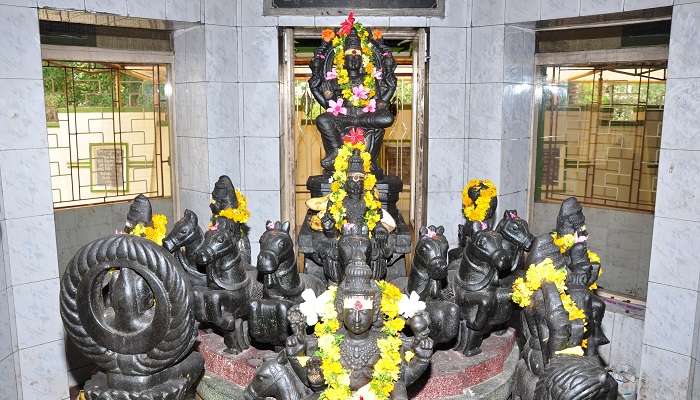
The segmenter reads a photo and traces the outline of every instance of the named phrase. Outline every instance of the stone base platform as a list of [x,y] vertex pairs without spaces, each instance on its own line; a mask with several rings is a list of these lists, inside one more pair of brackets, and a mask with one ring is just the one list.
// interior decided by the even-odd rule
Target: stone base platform
[[[492,335],[484,341],[481,354],[473,357],[465,357],[460,353],[450,350],[440,350],[434,354],[429,374],[410,388],[410,398],[419,400],[434,399],[471,400],[506,400],[510,397],[512,377],[520,354],[515,341],[515,332],[511,329],[500,336]],[[198,397],[203,400],[234,400],[243,399],[243,390],[254,376],[255,370],[266,357],[274,356],[273,352],[250,349],[238,355],[225,354],[223,339],[215,334],[200,333],[198,349],[204,357],[206,372],[197,389]]]

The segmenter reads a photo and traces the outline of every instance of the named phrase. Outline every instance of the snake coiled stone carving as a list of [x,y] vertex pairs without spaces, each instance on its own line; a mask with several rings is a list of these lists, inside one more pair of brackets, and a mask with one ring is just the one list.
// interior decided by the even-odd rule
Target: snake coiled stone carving
[[[60,296],[61,314],[67,334],[79,349],[105,372],[126,375],[151,375],[180,361],[190,353],[196,338],[196,325],[190,306],[190,289],[179,266],[171,254],[161,247],[143,238],[122,234],[118,234],[96,240],[82,247],[71,260],[62,279]],[[110,297],[109,292],[119,293]]]

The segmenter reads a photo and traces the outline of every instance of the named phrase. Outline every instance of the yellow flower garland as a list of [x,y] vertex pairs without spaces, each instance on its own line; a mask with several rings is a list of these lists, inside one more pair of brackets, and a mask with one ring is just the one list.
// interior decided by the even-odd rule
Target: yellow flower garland
[[143,237],[159,245],[163,245],[161,244],[167,233],[167,225],[168,221],[166,216],[162,214],[153,214],[151,222],[151,226],[145,226],[142,224],[138,224],[131,230],[130,234],[134,236]]
[[[382,293],[380,308],[384,319],[384,326],[382,331],[387,335],[376,342],[380,352],[380,358],[374,366],[372,378],[369,384],[371,390],[377,399],[388,399],[400,375],[402,358],[401,353],[402,341],[399,335],[405,324],[405,320],[398,313],[398,303],[401,297],[401,292],[396,286],[385,281],[376,281]],[[318,339],[318,350],[316,354],[322,360],[321,368],[327,387],[321,394],[319,399],[332,400],[341,400],[350,399],[352,395],[349,374],[342,365],[340,359],[340,345],[343,340],[343,336],[335,333],[341,328],[336,314],[335,318],[321,317],[322,321],[315,325],[314,332]],[[406,351],[403,358],[408,362],[414,357],[414,353]],[[333,290],[329,302],[334,305],[336,292],[333,288],[328,290]]]
[[518,278],[514,281],[513,286],[512,300],[521,307],[525,308],[531,304],[531,297],[537,290],[541,288],[543,282],[549,282],[554,284],[559,292],[563,307],[567,312],[569,316],[569,320],[574,320],[579,319],[583,321],[584,327],[586,323],[584,311],[578,307],[568,293],[566,293],[566,280],[567,272],[565,268],[556,268],[551,259],[547,258],[538,264],[529,266],[526,272],[525,278]]
[[247,222],[250,217],[250,213],[247,206],[247,199],[239,190],[235,190],[236,197],[238,205],[235,209],[231,208],[227,208],[219,212],[218,216],[224,217],[232,221],[242,224]]
[[[601,265],[600,266],[601,262],[600,256],[596,253],[590,250],[587,251],[587,252],[589,260],[592,264],[598,264],[599,266],[597,280],[598,278],[599,280],[603,273],[603,269]],[[598,289],[598,285],[597,281],[592,284],[589,287],[590,290],[596,290]]]
[[571,249],[576,242],[576,238],[574,234],[566,234],[561,236],[556,232],[552,232],[551,235],[553,242],[559,249],[562,254],[566,253],[567,251]]
[[[471,179],[464,188],[462,193],[463,213],[466,218],[470,221],[474,221],[483,222],[486,218],[493,198],[497,196],[497,191],[493,181],[486,179]],[[474,203],[468,194],[469,189],[482,185],[485,187],[480,190],[479,198]]]
[[347,195],[344,186],[348,178],[347,172],[349,159],[355,149],[359,150],[363,161],[363,168],[365,173],[364,188],[364,198],[366,209],[364,219],[370,233],[374,230],[382,215],[381,207],[381,203],[374,191],[376,185],[377,179],[375,175],[371,173],[371,156],[366,150],[364,143],[351,144],[346,142],[339,150],[334,163],[335,171],[332,177],[331,188],[329,199],[332,203],[328,210],[335,221],[336,228],[340,230],[347,221],[346,215],[347,211],[343,205],[343,201]]
[[365,72],[365,76],[363,80],[363,86],[367,89],[368,93],[367,99],[356,99],[353,101],[352,95],[353,95],[348,72],[345,68],[345,53],[344,46],[346,37],[340,34],[333,37],[332,42],[334,49],[334,66],[336,70],[337,78],[342,94],[344,100],[349,102],[356,107],[365,107],[369,104],[370,100],[376,96],[376,82],[374,76],[376,68],[372,62],[372,44],[369,40],[369,33],[365,27],[361,24],[356,22],[354,25],[361,42],[361,48],[363,63],[363,68]]

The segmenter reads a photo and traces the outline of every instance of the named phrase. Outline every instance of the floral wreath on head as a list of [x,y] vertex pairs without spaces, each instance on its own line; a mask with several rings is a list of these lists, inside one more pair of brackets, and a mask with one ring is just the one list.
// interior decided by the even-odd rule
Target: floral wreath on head
[[[235,193],[238,205],[235,209],[230,207],[223,210],[213,217],[218,217],[218,216],[226,218],[234,222],[241,224],[247,223],[250,217],[250,211],[248,210],[246,197],[236,188]],[[211,204],[215,203],[215,200],[211,199]]]
[[[341,364],[340,347],[344,336],[336,333],[340,328],[335,302],[337,291],[337,286],[331,286],[317,298],[312,289],[307,289],[301,294],[304,301],[298,308],[306,318],[307,325],[314,326],[314,333],[318,340],[318,349],[314,355],[322,359],[321,368],[327,388],[321,393],[319,399],[332,400],[361,399],[364,392],[366,398],[389,399],[394,387],[400,376],[402,359],[409,363],[415,355],[412,351],[406,349],[402,358],[401,349],[403,342],[399,336],[404,327],[406,319],[411,318],[417,313],[425,309],[425,303],[419,300],[419,296],[413,291],[410,296],[402,294],[399,288],[387,281],[376,281],[381,293],[380,310],[383,320],[382,332],[384,336],[376,341],[380,352],[380,359],[373,365],[373,374],[369,384],[359,389],[354,397],[350,387],[350,375]],[[359,300],[354,307],[362,309],[366,306]]]
[[[570,250],[576,243],[584,242],[587,241],[588,236],[579,236],[576,232],[568,234],[560,235],[555,231],[550,234],[554,245],[558,247],[561,253],[563,254]],[[587,250],[587,255],[591,264],[599,264],[597,280],[603,275],[603,269],[601,265],[601,258],[597,253],[591,250]],[[590,290],[594,290],[598,289],[597,281],[588,286]]]
[[[469,221],[482,222],[486,219],[490,208],[492,199],[497,196],[497,192],[495,184],[491,180],[485,179],[471,179],[464,188],[462,194],[463,214]],[[468,193],[470,189],[481,186],[479,196],[475,202],[470,198]]]
[[152,217],[150,226],[145,226],[141,223],[135,225],[129,233],[131,235],[145,238],[159,245],[163,245],[161,244],[167,233],[167,227],[168,221],[166,216],[162,214],[154,214]]
[[360,155],[363,161],[363,167],[365,175],[364,182],[364,200],[366,208],[364,219],[370,233],[374,230],[382,215],[381,204],[374,190],[376,186],[377,179],[375,175],[371,173],[371,155],[366,150],[364,135],[364,130],[361,128],[351,128],[349,133],[343,137],[344,143],[339,149],[334,164],[335,171],[330,179],[331,189],[329,199],[332,203],[328,210],[335,222],[336,228],[340,230],[347,222],[347,211],[342,202],[348,194],[344,188],[348,178],[347,170],[349,166],[349,161],[355,149],[360,150]]
[[[322,39],[326,42],[330,42],[334,49],[333,68],[326,73],[325,80],[336,80],[341,89],[342,97],[334,101],[329,101],[330,108],[326,110],[335,114],[340,113],[345,114],[348,110],[342,107],[345,100],[355,107],[363,107],[363,112],[376,112],[376,79],[382,79],[382,70],[375,67],[372,60],[374,46],[369,37],[369,32],[360,22],[355,22],[354,15],[351,11],[347,19],[341,23],[337,33],[331,29],[325,29],[322,33]],[[362,84],[352,87],[348,73],[345,67],[345,57],[346,53],[344,48],[346,39],[354,28],[360,41],[363,70],[365,74]],[[382,33],[378,30],[372,30],[372,36],[375,41],[381,39]]]

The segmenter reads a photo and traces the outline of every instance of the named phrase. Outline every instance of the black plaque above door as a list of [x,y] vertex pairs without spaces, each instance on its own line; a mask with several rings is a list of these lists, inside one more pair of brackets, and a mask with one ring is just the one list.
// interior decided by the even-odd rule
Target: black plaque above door
[[358,15],[395,16],[444,16],[444,0],[265,0],[264,15],[345,15],[351,11],[355,11]]

